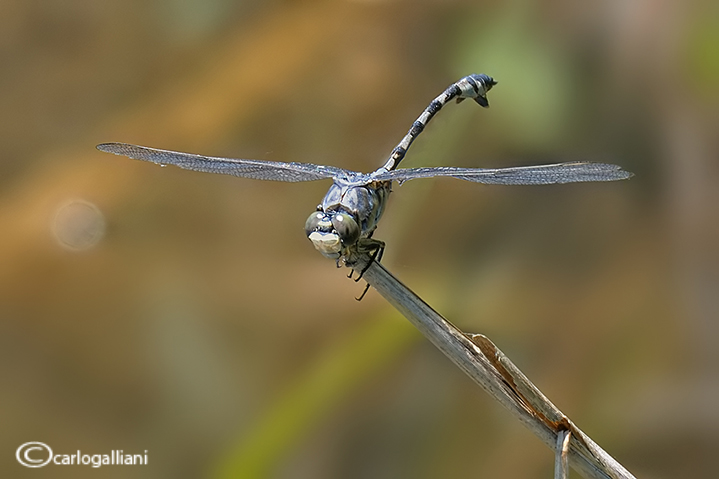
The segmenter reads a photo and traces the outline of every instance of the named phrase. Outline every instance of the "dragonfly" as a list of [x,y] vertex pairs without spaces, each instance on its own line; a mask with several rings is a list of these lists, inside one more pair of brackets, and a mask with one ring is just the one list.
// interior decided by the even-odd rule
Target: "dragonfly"
[[[372,237],[384,210],[393,182],[400,183],[418,178],[449,177],[484,184],[511,185],[535,185],[622,180],[633,176],[618,165],[580,161],[541,165],[490,169],[446,167],[398,168],[410,146],[440,109],[454,99],[458,103],[470,98],[485,109],[490,106],[486,95],[497,82],[486,74],[471,74],[454,83],[432,101],[415,121],[400,143],[394,148],[383,166],[368,174],[332,166],[307,163],[283,162],[215,157],[159,149],[123,143],[105,143],[97,145],[98,150],[162,165],[174,165],[187,170],[221,174],[253,179],[288,182],[299,182],[331,179],[333,183],[321,202],[305,222],[305,233],[316,249],[325,257],[335,259],[338,267],[345,265],[352,269],[362,255],[369,255],[372,261],[380,261],[385,248],[385,243]],[[359,272],[357,282],[365,270]]]

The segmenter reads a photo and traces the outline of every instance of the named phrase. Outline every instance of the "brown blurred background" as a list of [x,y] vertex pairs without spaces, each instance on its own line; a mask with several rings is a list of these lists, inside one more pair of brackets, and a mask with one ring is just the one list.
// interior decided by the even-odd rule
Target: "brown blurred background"
[[[303,234],[303,223],[330,185],[269,183],[163,168],[97,152],[95,143],[117,141],[218,156],[324,163],[367,172],[379,166],[428,102],[452,82],[469,73],[486,73],[499,80],[486,111],[469,102],[446,107],[414,145],[403,166],[499,167],[577,159],[616,162],[637,175],[626,182],[538,187],[491,187],[445,179],[410,182],[396,189],[376,236],[388,242],[384,265],[459,327],[488,335],[568,416],[638,477],[712,477],[719,441],[719,7],[711,1],[389,1],[71,0],[1,1],[0,14],[0,473],[3,477],[206,478],[341,478],[551,477],[553,454],[418,334],[374,292],[356,303],[362,288],[315,251]],[[26,441],[43,441],[57,453],[148,452],[149,466],[23,468],[15,459],[15,449]]]

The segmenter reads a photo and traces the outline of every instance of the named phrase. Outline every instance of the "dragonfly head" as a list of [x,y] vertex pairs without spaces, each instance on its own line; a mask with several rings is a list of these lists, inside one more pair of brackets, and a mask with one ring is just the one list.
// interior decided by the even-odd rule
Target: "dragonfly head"
[[359,240],[360,234],[360,229],[355,219],[350,215],[344,212],[338,211],[331,211],[327,212],[317,211],[310,215],[305,224],[305,232],[317,250],[326,257],[335,259],[340,257],[343,249],[355,244]]

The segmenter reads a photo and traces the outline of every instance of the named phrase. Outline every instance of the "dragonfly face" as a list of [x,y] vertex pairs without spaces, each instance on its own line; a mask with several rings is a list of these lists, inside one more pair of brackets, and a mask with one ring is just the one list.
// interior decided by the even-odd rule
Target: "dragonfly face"
[[334,259],[339,259],[345,250],[357,243],[360,235],[359,227],[355,219],[347,213],[334,211],[328,212],[318,211],[310,215],[305,225],[305,230],[308,237],[318,251],[326,257]]

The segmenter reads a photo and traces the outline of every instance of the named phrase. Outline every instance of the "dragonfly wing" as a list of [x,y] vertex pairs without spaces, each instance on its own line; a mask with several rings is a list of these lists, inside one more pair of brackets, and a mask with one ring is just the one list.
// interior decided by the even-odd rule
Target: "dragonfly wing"
[[395,180],[401,182],[418,178],[425,178],[441,176],[457,178],[463,180],[487,184],[516,185],[532,185],[621,180],[631,177],[632,173],[622,170],[619,166],[610,164],[583,162],[571,162],[567,163],[534,166],[492,169],[462,168],[445,167],[400,169],[379,173],[373,177],[377,180]]
[[289,163],[254,160],[213,157],[151,148],[121,143],[104,143],[97,146],[100,151],[126,156],[133,159],[148,161],[162,165],[174,165],[184,169],[255,179],[276,181],[293,182],[311,181],[328,178],[344,177],[351,173],[347,170],[329,166],[301,163]]

